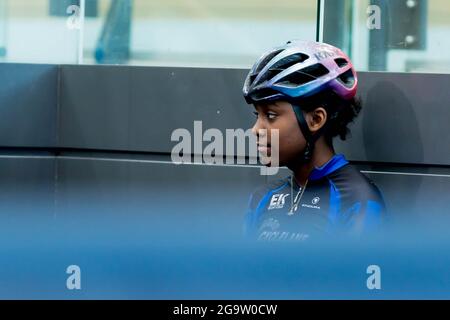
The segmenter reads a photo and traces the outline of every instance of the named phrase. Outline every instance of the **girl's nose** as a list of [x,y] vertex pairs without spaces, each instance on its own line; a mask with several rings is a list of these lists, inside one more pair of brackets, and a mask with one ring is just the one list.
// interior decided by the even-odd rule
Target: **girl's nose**
[[258,118],[255,123],[251,130],[254,135],[258,137],[259,137],[260,133],[261,134],[260,130],[264,128],[263,127],[260,120],[258,119],[260,118]]

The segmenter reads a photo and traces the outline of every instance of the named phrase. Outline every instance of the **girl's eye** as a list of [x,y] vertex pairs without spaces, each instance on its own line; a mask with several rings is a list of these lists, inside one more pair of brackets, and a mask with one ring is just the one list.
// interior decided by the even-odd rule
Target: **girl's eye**
[[267,116],[269,120],[274,120],[277,116],[277,114],[273,113],[268,113]]
[[258,117],[258,112],[254,111],[256,112],[254,112],[252,113],[256,116],[254,117]]

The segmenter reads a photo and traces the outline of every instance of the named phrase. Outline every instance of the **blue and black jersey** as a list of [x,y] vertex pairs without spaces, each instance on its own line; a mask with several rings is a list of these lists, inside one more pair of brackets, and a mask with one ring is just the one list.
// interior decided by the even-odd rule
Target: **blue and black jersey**
[[310,174],[304,190],[290,177],[275,181],[256,190],[250,198],[245,224],[246,234],[254,239],[263,240],[305,240],[317,235],[334,234],[341,232],[347,232],[359,234],[379,228],[385,215],[385,204],[381,193],[374,183],[346,160],[343,155],[336,155],[322,166],[314,168]]

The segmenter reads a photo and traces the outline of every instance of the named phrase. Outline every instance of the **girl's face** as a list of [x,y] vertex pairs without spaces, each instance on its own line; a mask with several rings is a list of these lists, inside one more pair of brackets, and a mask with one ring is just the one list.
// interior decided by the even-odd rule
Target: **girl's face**
[[[270,158],[272,149],[271,144],[272,130],[277,129],[279,134],[278,151],[279,166],[289,166],[289,164],[294,163],[298,157],[302,155],[306,145],[306,141],[301,131],[296,118],[295,113],[290,103],[282,101],[267,104],[255,105],[255,113],[257,119],[252,129],[252,133],[256,135],[258,143],[258,150],[262,156],[266,155]],[[267,143],[267,148],[264,147]]]

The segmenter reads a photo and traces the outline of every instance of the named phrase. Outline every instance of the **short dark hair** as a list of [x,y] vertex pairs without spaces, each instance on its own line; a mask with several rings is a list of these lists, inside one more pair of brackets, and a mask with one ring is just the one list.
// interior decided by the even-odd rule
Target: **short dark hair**
[[332,145],[333,138],[338,136],[342,140],[346,140],[350,133],[349,124],[353,122],[360,112],[362,108],[361,98],[355,97],[349,100],[344,100],[332,92],[322,92],[301,102],[298,102],[301,107],[304,111],[309,112],[319,107],[323,107],[327,112],[327,117],[328,117],[324,133],[325,140],[331,147]]

